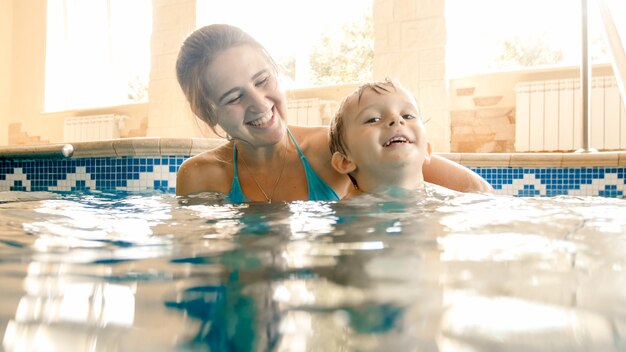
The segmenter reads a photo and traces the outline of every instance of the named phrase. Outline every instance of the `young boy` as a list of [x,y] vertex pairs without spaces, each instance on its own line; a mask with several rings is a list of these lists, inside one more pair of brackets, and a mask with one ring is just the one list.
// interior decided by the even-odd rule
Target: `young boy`
[[424,188],[422,166],[430,161],[431,147],[427,140],[425,127],[420,115],[417,103],[413,96],[398,84],[388,80],[380,82],[364,83],[344,99],[330,126],[330,148],[332,156],[331,164],[339,173],[346,174],[351,178],[355,188],[348,197],[364,192],[375,193],[393,187],[411,190]]

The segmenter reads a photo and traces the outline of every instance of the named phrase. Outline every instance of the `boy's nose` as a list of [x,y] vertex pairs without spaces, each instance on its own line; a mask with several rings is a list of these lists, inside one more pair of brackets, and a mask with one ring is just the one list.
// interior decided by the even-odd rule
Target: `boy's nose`
[[390,127],[394,126],[396,124],[404,124],[404,119],[400,116],[393,116],[390,118],[389,125]]

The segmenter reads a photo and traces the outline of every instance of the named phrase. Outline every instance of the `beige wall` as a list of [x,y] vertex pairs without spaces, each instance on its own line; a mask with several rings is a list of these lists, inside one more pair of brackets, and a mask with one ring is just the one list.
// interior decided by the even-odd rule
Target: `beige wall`
[[448,97],[445,75],[445,53],[446,39],[445,16],[445,0],[373,0],[373,13],[375,36],[374,79],[381,79],[388,77],[398,80],[417,98],[424,118],[430,120],[427,126],[429,138],[435,152],[449,152],[450,140]]
[[11,108],[8,123],[21,123],[22,130],[38,136],[45,135],[49,138],[55,136],[54,124],[45,123],[40,117],[43,108],[44,94],[45,42],[46,10],[46,0],[13,0],[13,26],[12,65]]
[[179,49],[183,41],[195,28],[196,15],[195,6],[196,0],[153,0],[153,26],[151,52],[151,70],[149,94],[150,98],[148,135],[164,137],[195,137],[212,134],[208,129],[200,130],[196,121],[190,110],[176,79],[175,63]]
[[0,145],[4,145],[8,144],[8,140],[7,136],[8,130],[8,119],[10,114],[11,88],[12,77],[11,70],[12,59],[11,55],[12,39],[12,14],[13,0],[0,0]]

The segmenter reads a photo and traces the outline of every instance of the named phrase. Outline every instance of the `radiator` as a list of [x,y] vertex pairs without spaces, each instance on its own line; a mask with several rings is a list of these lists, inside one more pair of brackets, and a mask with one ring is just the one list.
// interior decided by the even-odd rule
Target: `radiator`
[[[523,82],[519,83],[515,86],[516,96],[516,135],[515,147],[517,152],[538,151],[575,150],[582,147],[582,123],[580,83],[578,79],[564,79],[558,80]],[[626,149],[626,111],[615,80],[612,76],[593,78],[591,83],[590,146],[599,150]]]
[[301,125],[306,126],[319,125],[321,124],[320,107],[320,99],[316,98],[312,98],[310,99],[295,99],[288,101],[288,111],[287,115],[289,124]]
[[120,129],[126,116],[110,114],[106,114],[102,115],[97,115],[73,117],[67,117],[64,121],[64,142],[76,142],[100,140],[119,138],[120,134]]
[[329,124],[328,123],[335,113],[338,105],[336,101],[316,98],[309,98],[307,99],[293,99],[289,100],[288,105],[287,120],[289,124],[308,126],[317,126]]

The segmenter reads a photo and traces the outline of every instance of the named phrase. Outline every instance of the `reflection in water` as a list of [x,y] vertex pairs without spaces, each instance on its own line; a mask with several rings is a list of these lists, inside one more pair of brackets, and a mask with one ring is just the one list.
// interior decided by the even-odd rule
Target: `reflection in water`
[[176,301],[165,301],[166,306],[184,311],[190,317],[200,321],[200,326],[197,332],[190,340],[185,342],[183,348],[191,350],[230,351],[251,351],[259,344],[258,337],[255,331],[257,309],[251,298],[241,292],[241,286],[236,283],[230,283],[226,285],[206,286],[196,286],[182,291]]
[[[73,350],[89,350],[96,340],[105,341],[112,347],[116,345],[115,341],[119,334],[119,330],[132,327],[134,321],[136,284],[132,283],[128,284],[117,284],[102,282],[98,283],[77,278],[74,265],[33,262],[28,265],[24,286],[25,295],[21,297],[17,306],[14,319],[8,321],[3,341],[4,348],[9,351],[40,350],[68,351]],[[105,274],[108,269],[100,268],[91,273]]]
[[533,350],[568,351],[612,351],[621,350],[614,342],[614,328],[610,320],[596,314],[506,297],[487,297],[455,292],[448,298],[451,304],[443,316],[440,329],[439,342],[443,349],[460,351],[487,350],[526,351]]
[[0,321],[4,350],[69,350],[296,351],[415,351],[533,351],[625,351],[626,283],[626,200],[563,197],[548,199],[513,198],[473,194],[463,195],[432,188],[417,192],[392,191],[382,196],[364,196],[341,202],[310,202],[228,205],[219,196],[208,194],[180,199],[170,195],[15,193],[0,194]]

